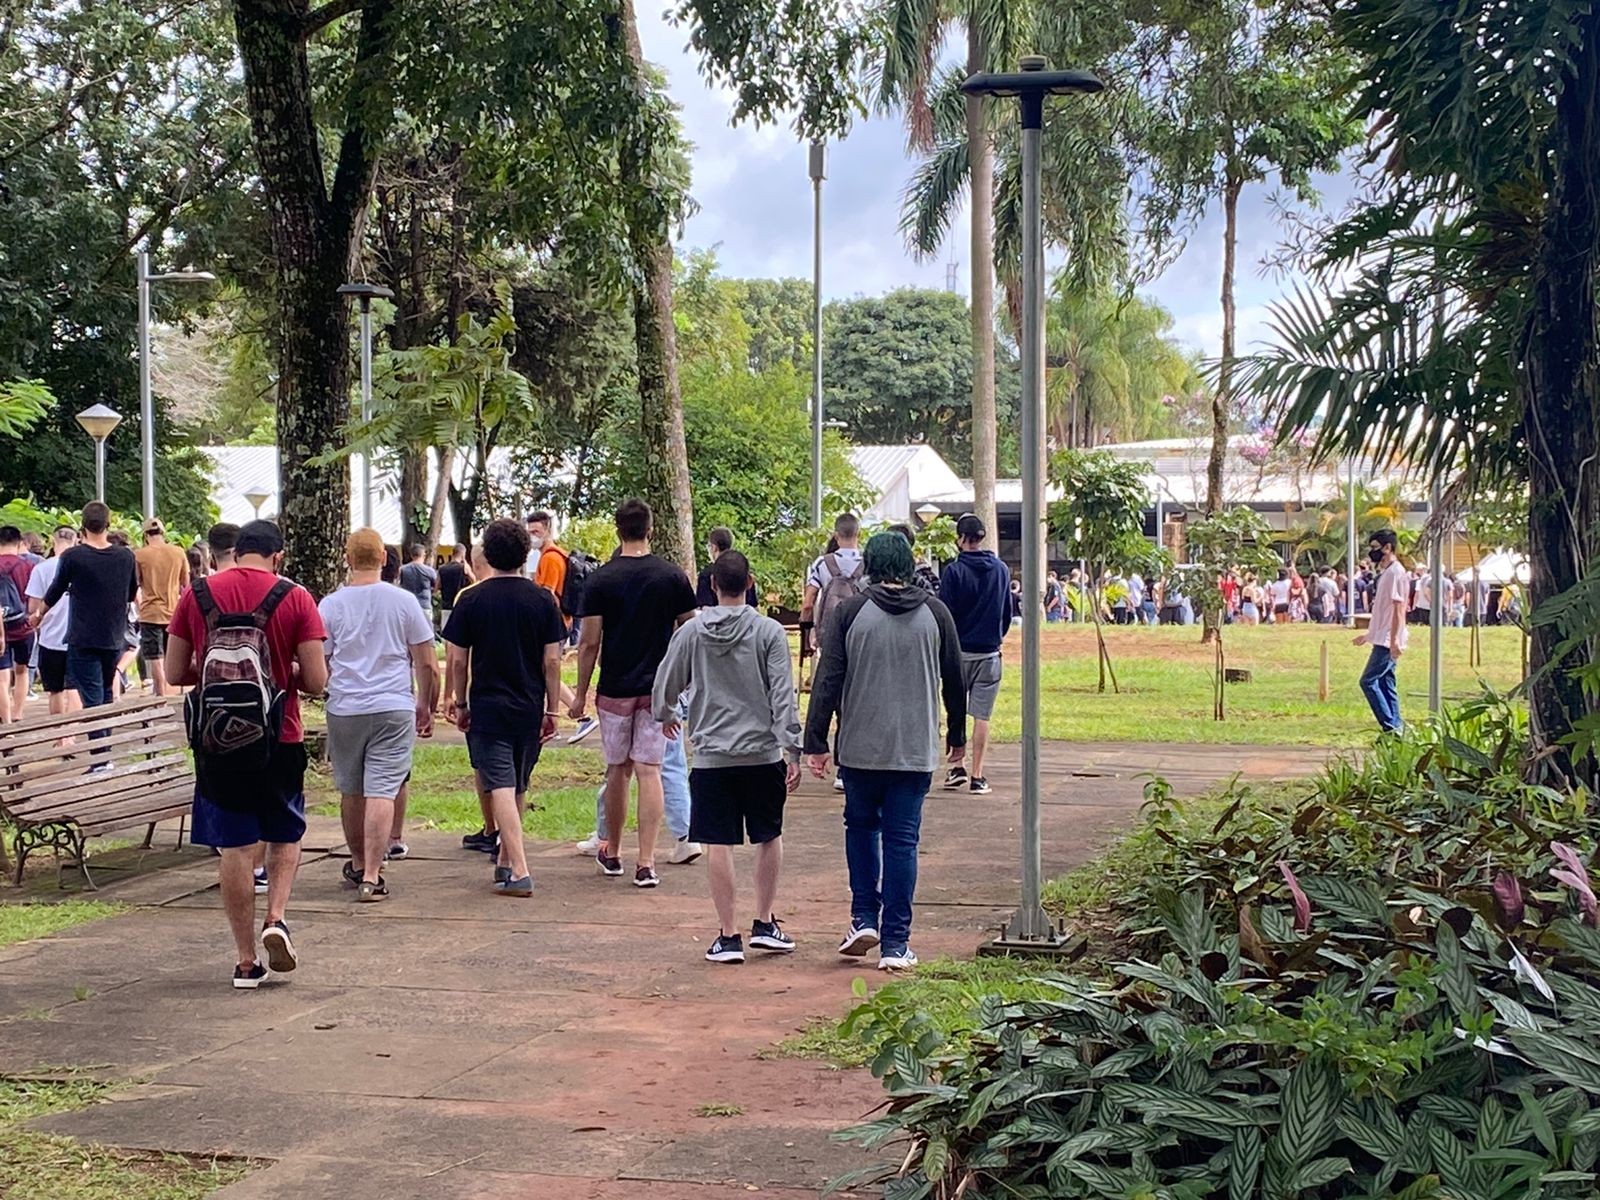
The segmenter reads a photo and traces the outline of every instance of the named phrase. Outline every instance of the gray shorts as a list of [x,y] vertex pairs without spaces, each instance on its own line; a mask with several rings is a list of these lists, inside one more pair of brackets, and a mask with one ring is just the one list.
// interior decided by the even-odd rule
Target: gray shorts
[[1002,663],[1000,653],[989,654],[962,654],[962,669],[963,681],[967,696],[968,716],[977,720],[991,720],[1002,676]]
[[395,798],[412,769],[412,754],[416,733],[416,715],[410,710],[403,712],[389,712],[348,716],[327,715],[328,754],[335,786],[341,795]]

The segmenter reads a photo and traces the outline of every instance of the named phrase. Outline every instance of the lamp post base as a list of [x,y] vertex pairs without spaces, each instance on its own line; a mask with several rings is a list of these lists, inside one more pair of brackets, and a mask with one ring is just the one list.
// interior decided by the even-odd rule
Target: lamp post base
[[999,928],[997,936],[981,944],[976,951],[980,957],[1027,956],[1049,958],[1064,962],[1071,962],[1082,956],[1087,947],[1087,936],[1083,934],[1068,935],[1062,925],[1052,924],[1041,910],[1036,916],[1033,927],[1043,932],[1032,934],[1023,933],[1023,913],[1016,914],[1011,921]]

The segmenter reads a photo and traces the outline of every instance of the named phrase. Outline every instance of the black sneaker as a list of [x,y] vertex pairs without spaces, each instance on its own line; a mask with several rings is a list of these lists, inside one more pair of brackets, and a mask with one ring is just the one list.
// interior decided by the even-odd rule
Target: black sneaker
[[233,976],[232,985],[235,989],[246,990],[256,990],[268,975],[267,968],[257,961],[249,967],[236,966]]
[[344,863],[341,869],[342,879],[347,886],[358,887],[362,881],[362,873],[351,860]]
[[707,961],[717,963],[741,963],[745,961],[745,956],[740,935],[719,935],[706,952],[705,957]]
[[269,969],[277,973],[287,973],[296,969],[298,962],[286,922],[279,920],[264,927],[261,936],[262,944],[267,953]]
[[652,866],[637,865],[633,882],[636,887],[643,888],[656,888],[659,884],[659,878]]
[[488,853],[496,853],[498,846],[498,832],[492,833],[480,828],[480,831],[466,835],[462,838],[461,845],[465,849]]
[[973,776],[970,781],[970,791],[972,794],[983,795],[990,794],[992,789],[985,777],[981,777]]
[[266,895],[270,889],[268,873],[265,868],[254,870],[253,877],[254,891],[255,895]]
[[512,877],[512,868],[496,865],[493,870],[493,882],[496,886],[510,881]]
[[596,862],[601,873],[608,877],[620,877],[623,873],[623,866],[619,857],[608,855],[606,846],[602,845],[596,854]]
[[493,889],[496,895],[520,898],[528,898],[532,896],[534,891],[534,885],[530,874],[519,879],[509,878],[502,882],[496,882]]
[[792,953],[795,949],[795,941],[781,930],[780,924],[775,917],[770,921],[754,921],[752,925],[750,944],[754,948],[776,953]]
[[964,767],[958,766],[950,768],[944,782],[943,787],[948,790],[959,789],[968,783],[968,773]]

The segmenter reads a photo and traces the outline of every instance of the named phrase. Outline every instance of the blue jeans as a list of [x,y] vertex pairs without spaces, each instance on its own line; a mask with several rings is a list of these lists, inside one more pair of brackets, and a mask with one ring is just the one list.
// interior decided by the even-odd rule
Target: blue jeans
[[1374,645],[1371,649],[1368,663],[1360,678],[1360,685],[1383,732],[1392,732],[1401,728],[1401,720],[1395,663],[1387,647]]
[[932,773],[901,771],[871,770],[841,767],[839,772],[845,787],[845,845],[852,899],[852,920],[855,925],[878,928],[883,953],[896,953],[908,947],[918,866],[917,857],[923,801],[931,785]]
[[113,697],[113,683],[120,651],[115,650],[68,647],[66,669],[68,684],[78,691],[84,708],[109,704]]
[[[666,826],[675,840],[682,840],[688,837],[690,823],[690,797],[686,756],[684,744],[685,735],[680,725],[679,737],[674,740],[668,740],[661,768]],[[602,833],[605,828],[605,788],[603,783],[596,793],[596,834]]]

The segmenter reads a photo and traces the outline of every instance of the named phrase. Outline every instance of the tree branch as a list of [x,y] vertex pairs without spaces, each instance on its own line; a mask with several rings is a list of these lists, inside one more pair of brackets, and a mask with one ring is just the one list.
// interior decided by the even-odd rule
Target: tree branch
[[[386,95],[392,38],[390,27],[395,18],[395,0],[361,0],[362,17],[331,196],[331,216],[335,226],[335,237],[347,245],[370,199],[381,145],[393,121],[392,99]],[[330,0],[330,8],[347,0]]]
[[302,42],[308,40],[326,26],[339,19],[360,10],[363,6],[365,0],[329,0],[329,2],[307,13],[300,26],[299,38]]

